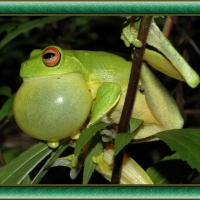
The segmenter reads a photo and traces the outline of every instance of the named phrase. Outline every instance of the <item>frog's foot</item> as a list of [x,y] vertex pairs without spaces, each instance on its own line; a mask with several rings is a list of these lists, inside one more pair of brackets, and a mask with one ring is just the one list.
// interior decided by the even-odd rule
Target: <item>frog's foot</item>
[[72,163],[72,167],[76,167],[78,164],[78,156],[74,156],[74,153],[72,156],[72,161],[71,159]]
[[137,19],[131,17],[127,17],[127,21],[124,24],[124,26],[122,30],[121,37],[120,37],[124,42],[127,47],[129,47],[132,43],[135,47],[140,48],[143,46],[142,42],[135,37],[135,35],[131,32],[135,32],[136,31],[138,35],[138,31],[134,28],[134,23],[138,21]]
[[104,116],[100,119],[101,122],[108,123],[112,123],[113,122],[111,118],[110,118],[106,115]]
[[133,37],[132,39],[130,35],[130,37],[126,37],[128,36],[124,34],[126,33],[122,33],[121,37],[119,38],[123,40],[126,47],[130,47],[130,44],[132,44],[137,47],[140,48],[143,46],[142,42],[136,38],[135,39],[133,35],[132,37]]
[[80,130],[75,131],[71,136],[70,134],[70,136],[72,140],[78,140],[78,139],[80,135]]
[[70,173],[70,177],[71,179],[75,179],[80,171],[82,167],[83,163],[82,165],[82,162],[78,162],[78,165],[75,167],[71,167]]
[[104,142],[108,142],[114,139],[116,139],[116,134],[117,134],[115,130],[113,129],[109,130],[105,129],[105,130],[100,131],[100,133],[102,136],[102,141]]
[[51,167],[62,166],[68,167],[71,168],[70,173],[70,175],[69,173],[71,179],[75,179],[80,171],[82,167],[83,163],[82,160],[81,160],[77,158],[75,162],[77,164],[74,166],[73,167],[72,163],[74,160],[74,155],[72,155],[74,154],[70,155],[66,157],[59,158],[53,163]]
[[71,164],[70,177],[71,179],[75,179],[80,171],[82,167],[83,163],[84,162],[80,160],[78,156],[76,158],[73,153],[70,158],[71,160]]
[[73,140],[73,139],[69,141],[69,146],[73,148],[75,148],[77,140]]
[[59,140],[57,139],[51,139],[53,140],[49,140],[48,139],[47,144],[50,148],[57,148],[59,145]]
[[[130,157],[126,154],[125,154],[123,158],[122,169],[121,173],[120,184],[153,184],[152,180],[149,177],[143,169]],[[110,182],[113,168],[113,162],[114,150],[114,146],[112,145],[108,145],[100,155],[96,157],[94,155],[92,158],[93,162],[96,164],[95,169],[100,173],[108,180],[109,180]]]

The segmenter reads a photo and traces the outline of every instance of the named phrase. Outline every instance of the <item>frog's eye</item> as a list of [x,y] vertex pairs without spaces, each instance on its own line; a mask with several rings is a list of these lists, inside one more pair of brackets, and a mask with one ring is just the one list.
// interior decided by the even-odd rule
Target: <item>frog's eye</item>
[[43,62],[46,66],[50,67],[54,67],[55,66],[59,63],[60,59],[61,56],[59,50],[54,47],[49,47],[45,49],[42,55]]

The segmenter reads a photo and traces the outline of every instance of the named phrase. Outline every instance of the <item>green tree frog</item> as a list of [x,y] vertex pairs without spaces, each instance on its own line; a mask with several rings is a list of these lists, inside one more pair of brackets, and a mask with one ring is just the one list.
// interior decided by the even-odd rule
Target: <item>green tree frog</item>
[[[57,46],[49,46],[42,50],[33,50],[28,60],[22,63],[20,71],[20,75],[23,79],[23,83],[16,94],[13,107],[15,119],[20,128],[29,135],[40,140],[47,140],[49,147],[56,148],[59,144],[59,140],[68,137],[74,137],[79,130],[101,121],[119,123],[119,120],[124,101],[131,67],[132,63],[119,56],[110,53],[76,50],[63,50]],[[175,128],[181,128],[183,125],[183,120],[175,101],[169,93],[147,66],[143,63],[132,117],[138,118],[145,121],[136,132],[135,140],[145,138],[163,130]]]

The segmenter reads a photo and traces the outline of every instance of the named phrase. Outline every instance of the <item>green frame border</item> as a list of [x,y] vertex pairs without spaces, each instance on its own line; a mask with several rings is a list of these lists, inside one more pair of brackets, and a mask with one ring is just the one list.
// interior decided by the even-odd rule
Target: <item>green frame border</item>
[[8,1],[6,2],[0,2],[0,14],[134,14],[193,14],[200,14],[200,2],[196,1],[191,2],[183,1],[166,1],[168,2],[160,1],[129,1],[94,1],[96,2],[88,1],[58,1],[54,2],[48,1],[50,2],[34,1],[23,1],[19,2],[15,1]]
[[[10,186],[2,185],[0,188],[0,199],[200,199],[200,186],[196,185],[177,186],[177,185],[160,186],[156,185],[152,186],[133,186],[91,185],[84,186],[76,185],[55,185],[43,186],[41,185],[25,186],[18,185],[14,186]],[[152,1],[150,2],[138,1],[133,2],[129,1],[118,1],[112,2],[104,1],[88,2],[90,1],[68,2],[44,2],[40,1],[34,2],[23,1],[25,2],[10,1],[4,2],[0,1],[0,15],[17,15],[22,14],[26,15],[31,14],[31,15],[40,14],[38,15],[46,14],[74,14],[78,15],[87,14],[100,14],[104,15],[106,14],[110,15],[115,14],[115,15],[124,14],[177,14],[181,15],[200,14],[200,2],[185,2],[187,1],[177,2],[157,2]]]
[[39,199],[98,199],[172,199],[170,198],[177,199],[195,199],[199,198],[200,190],[200,186],[181,186],[183,187],[177,186],[101,186],[103,185],[97,186],[98,185],[94,186],[4,186],[0,187],[0,199],[10,199],[8,198],[17,199],[32,199],[30,198]]
[[118,186],[114,185],[97,185],[80,186],[71,185],[73,186],[64,185],[40,186],[0,186],[0,199],[200,199],[200,186],[178,186],[174,185],[164,186],[140,186],[142,185],[136,186],[129,186],[131,185],[126,186],[122,185]]

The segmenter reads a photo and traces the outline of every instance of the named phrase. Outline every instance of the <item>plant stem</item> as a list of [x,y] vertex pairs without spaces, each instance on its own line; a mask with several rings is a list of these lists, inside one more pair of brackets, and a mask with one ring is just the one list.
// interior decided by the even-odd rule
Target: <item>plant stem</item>
[[[134,57],[132,62],[132,66],[128,85],[127,92],[122,112],[118,128],[118,133],[124,133],[124,134],[128,131],[128,127],[129,121],[131,115],[136,94],[138,87],[138,82],[140,74],[141,64],[142,66],[143,57],[146,45],[146,41],[148,33],[148,32],[151,22],[152,17],[148,16],[143,16],[141,20],[139,31],[137,39],[141,41],[143,45],[141,48],[135,48]],[[123,158],[124,154],[124,150],[122,150],[115,156],[114,161],[114,163],[111,181],[111,184],[119,184],[120,182],[122,166]]]

